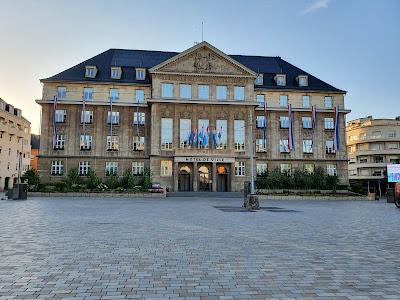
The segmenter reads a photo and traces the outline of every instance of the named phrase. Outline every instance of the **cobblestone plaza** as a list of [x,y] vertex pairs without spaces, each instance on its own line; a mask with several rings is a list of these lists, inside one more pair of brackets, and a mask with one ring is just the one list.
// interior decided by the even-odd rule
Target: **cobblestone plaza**
[[26,201],[0,200],[0,299],[240,299],[400,299],[400,210],[392,204],[380,201],[261,201],[262,211],[248,212],[240,209],[243,200],[239,198],[165,198],[161,199],[34,198]]

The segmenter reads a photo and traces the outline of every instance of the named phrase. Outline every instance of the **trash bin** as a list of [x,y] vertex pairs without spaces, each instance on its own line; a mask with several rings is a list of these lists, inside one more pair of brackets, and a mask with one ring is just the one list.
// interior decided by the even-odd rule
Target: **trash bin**
[[387,202],[390,203],[394,203],[395,199],[395,190],[392,188],[388,188],[387,190],[386,199],[387,197]]

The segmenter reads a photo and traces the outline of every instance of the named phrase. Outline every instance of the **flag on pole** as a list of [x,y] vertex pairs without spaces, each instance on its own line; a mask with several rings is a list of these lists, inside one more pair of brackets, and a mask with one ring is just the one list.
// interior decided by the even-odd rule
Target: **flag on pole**
[[288,146],[289,150],[293,150],[294,148],[293,128],[292,115],[292,107],[290,103],[288,107],[289,126]]
[[333,150],[339,150],[340,146],[339,148],[339,106],[335,106],[334,109],[334,135]]
[[198,136],[199,142],[203,142],[204,129],[204,125],[203,124],[201,130],[199,130],[199,132]]
[[54,96],[53,107],[53,114],[54,118],[53,119],[53,148],[55,147],[57,142],[56,135],[56,115],[57,107],[58,97],[56,96]]
[[222,126],[221,124],[220,129],[218,133],[218,137],[217,135],[218,139],[218,144],[221,144],[222,142]]
[[217,147],[217,135],[216,126],[214,126],[214,128],[212,136],[213,143],[215,148]]
[[194,130],[193,137],[193,144],[196,145],[198,141],[197,142],[198,138],[197,131],[197,125]]
[[315,138],[316,132],[317,123],[316,114],[316,105],[313,105],[312,108],[312,138],[311,147],[315,146],[314,145]]
[[263,139],[263,145],[264,143],[263,147],[265,151],[266,149],[266,134],[267,118],[267,105],[265,101],[264,103],[264,125],[263,136],[264,134]]
[[208,146],[209,136],[209,130],[208,125],[206,129],[206,130],[203,135],[203,144],[205,147]]

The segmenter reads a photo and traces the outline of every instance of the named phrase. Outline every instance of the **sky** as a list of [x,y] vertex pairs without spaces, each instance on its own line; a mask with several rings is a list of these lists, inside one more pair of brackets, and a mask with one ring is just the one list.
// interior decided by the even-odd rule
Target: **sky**
[[352,111],[347,117],[347,121],[368,115],[378,118],[393,118],[400,115],[400,0],[217,0],[192,1],[188,0],[84,0],[0,0],[0,98],[22,110],[22,115],[31,122],[32,133],[39,133],[40,121],[40,106],[34,101],[41,98],[42,86],[39,80],[59,73],[110,48],[154,50],[181,52],[202,41],[202,22],[203,26],[203,39],[228,55],[239,55],[278,56],[335,87],[347,91],[344,106]]

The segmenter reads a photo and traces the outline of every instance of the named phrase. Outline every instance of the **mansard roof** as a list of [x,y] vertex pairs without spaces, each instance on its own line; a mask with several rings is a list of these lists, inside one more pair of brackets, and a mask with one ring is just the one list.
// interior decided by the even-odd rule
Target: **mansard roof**
[[[41,81],[51,81],[58,82],[62,81],[71,82],[119,83],[124,84],[138,83],[139,84],[150,84],[150,80],[148,70],[169,60],[175,56],[179,56],[182,53],[176,52],[157,51],[141,50],[110,49],[83,62],[49,78],[43,79]],[[346,92],[336,88],[284,60],[279,57],[251,56],[244,55],[227,55],[228,57],[249,69],[258,74],[263,74],[263,85],[256,85],[255,88],[275,90],[300,90],[309,91]],[[122,75],[120,79],[110,79],[111,67],[122,67]],[[85,77],[86,66],[96,66],[97,73],[95,78],[89,78]],[[278,74],[286,74],[286,86],[277,86],[274,77]],[[147,72],[145,80],[137,80],[135,68],[145,68]],[[299,86],[296,78],[300,75],[308,75],[308,86]]]

